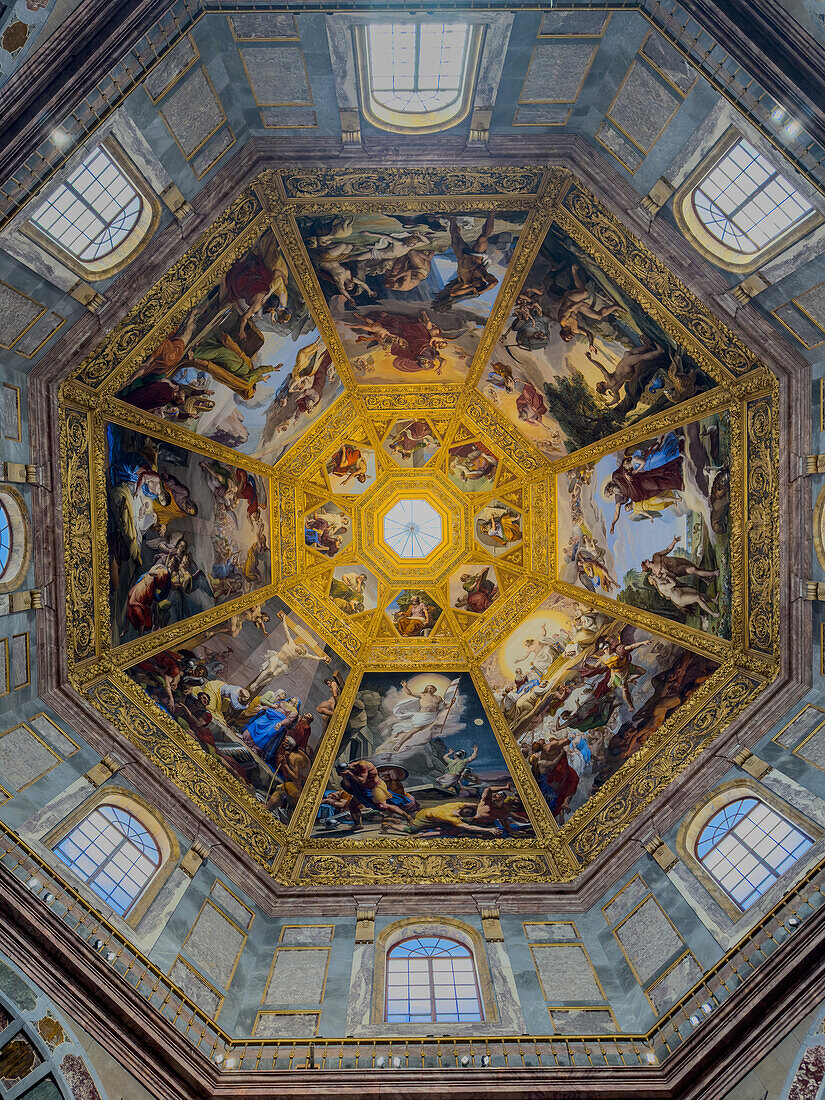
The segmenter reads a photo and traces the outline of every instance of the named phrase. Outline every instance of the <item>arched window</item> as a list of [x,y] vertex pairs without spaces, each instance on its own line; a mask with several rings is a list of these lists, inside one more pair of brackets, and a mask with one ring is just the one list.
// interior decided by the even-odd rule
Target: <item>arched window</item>
[[674,213],[680,226],[696,249],[721,266],[742,271],[752,270],[800,237],[821,220],[813,206],[775,166],[767,157],[735,131],[731,131],[677,193],[674,199]]
[[695,848],[698,861],[741,911],[746,910],[813,845],[813,839],[767,804],[756,797],[740,797],[728,803],[714,813],[701,830]]
[[458,124],[469,112],[483,29],[464,22],[432,22],[424,20],[410,20],[402,22],[373,22],[355,28],[362,107],[367,120],[381,129],[410,133],[434,132]]
[[138,818],[119,806],[104,803],[99,805],[80,821],[53,849],[61,860],[119,915],[125,916],[135,903],[160,867],[161,853],[154,837]]
[[2,579],[5,575],[11,560],[12,550],[12,528],[9,514],[2,499],[0,499],[0,579]]
[[774,167],[769,161],[744,139],[740,139],[697,186],[693,193],[694,208],[709,233],[719,241],[744,255],[751,255],[763,249],[812,212],[812,207]]
[[159,221],[159,204],[144,193],[137,174],[111,138],[88,152],[84,158],[32,213],[25,227],[27,233],[74,270],[91,278],[101,278],[113,273],[145,243]]
[[385,1022],[390,1023],[473,1022],[483,1021],[483,1016],[473,954],[465,944],[439,936],[422,936],[403,940],[391,947],[387,954],[386,971]]
[[25,582],[30,556],[30,523],[27,509],[22,495],[10,486],[4,485],[0,488],[0,593],[11,592],[21,587]]

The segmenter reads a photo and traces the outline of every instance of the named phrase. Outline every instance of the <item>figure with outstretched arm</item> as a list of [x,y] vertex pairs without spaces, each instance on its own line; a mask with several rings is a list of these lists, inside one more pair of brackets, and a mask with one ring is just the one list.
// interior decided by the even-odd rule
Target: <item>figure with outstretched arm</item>
[[602,307],[596,307],[593,302],[593,296],[587,287],[578,264],[573,264],[571,270],[574,283],[574,287],[563,294],[558,306],[557,318],[560,328],[560,336],[566,342],[573,340],[575,336],[583,335],[587,338],[590,352],[596,351],[593,335],[583,324],[579,324],[580,318],[602,320],[618,311],[624,311],[619,303],[613,302]]
[[312,653],[307,645],[296,641],[292,635],[285,613],[278,611],[278,617],[283,624],[286,640],[278,650],[268,650],[262,662],[261,670],[249,686],[250,693],[254,696],[269,682],[286,673],[294,661],[301,659],[329,665],[331,661],[328,655]]

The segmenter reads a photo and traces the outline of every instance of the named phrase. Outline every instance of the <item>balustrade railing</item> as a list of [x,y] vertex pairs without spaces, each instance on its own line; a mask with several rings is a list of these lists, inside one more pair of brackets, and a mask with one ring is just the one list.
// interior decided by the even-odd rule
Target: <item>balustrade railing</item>
[[0,876],[12,876],[25,886],[197,1049],[226,1071],[260,1071],[376,1069],[419,1069],[617,1067],[650,1068],[660,1065],[778,950],[825,901],[825,860],[808,871],[800,881],[645,1034],[513,1036],[447,1036],[352,1038],[233,1038],[209,1018],[179,987],[90,905],[88,901],[6,825],[0,821]]

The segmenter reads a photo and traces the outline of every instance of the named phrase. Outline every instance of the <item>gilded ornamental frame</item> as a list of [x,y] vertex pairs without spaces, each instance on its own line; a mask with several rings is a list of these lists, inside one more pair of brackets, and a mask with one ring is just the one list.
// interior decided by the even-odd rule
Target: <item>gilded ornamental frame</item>
[[[59,408],[67,614],[66,646],[70,681],[77,691],[186,793],[191,800],[282,885],[570,882],[769,685],[779,672],[779,391],[776,379],[747,348],[566,169],[531,168],[266,171],[249,184],[185,255],[69,376],[61,387]],[[617,617],[714,659],[720,667],[611,779],[561,827],[552,820],[482,676],[480,665],[515,624],[553,592],[581,597],[556,579],[554,516],[555,474],[574,459],[550,462],[481,397],[475,385],[550,225],[572,238],[691,355],[716,382],[715,388],[644,422],[648,435],[717,410],[729,409],[732,428],[731,550],[735,605],[732,640],[725,641],[596,596]],[[380,425],[413,412],[425,412],[443,427],[445,447],[461,431],[479,434],[514,474],[508,490],[518,494],[528,518],[523,555],[501,611],[466,633],[447,615],[448,630],[422,644],[391,637],[377,619],[365,627],[338,613],[302,562],[296,530],[308,503],[322,491],[312,479],[321,461],[356,424],[380,452]],[[448,211],[495,209],[525,211],[527,221],[465,383],[386,388],[356,383],[298,232],[295,216],[305,213],[362,209]],[[137,363],[177,326],[208,287],[271,225],[278,238],[344,385],[344,393],[271,468],[125,404],[114,396]],[[464,670],[471,675],[535,827],[535,840],[433,840],[410,837],[308,839],[326,776],[336,755],[362,672],[401,668]],[[280,549],[270,585],[167,628],[115,647],[110,642],[106,534],[104,424],[120,422],[253,471],[270,481],[271,545]],[[280,823],[128,678],[128,667],[276,594],[304,618],[352,669],[289,826]],[[634,433],[629,429],[576,454],[576,463],[613,451]]]

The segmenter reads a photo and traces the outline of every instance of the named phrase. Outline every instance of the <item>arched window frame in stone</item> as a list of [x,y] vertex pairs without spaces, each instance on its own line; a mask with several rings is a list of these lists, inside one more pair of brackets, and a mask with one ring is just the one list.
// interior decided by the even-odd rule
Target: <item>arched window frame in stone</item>
[[[81,155],[74,159],[68,169],[47,195],[39,196],[28,205],[25,218],[20,225],[20,232],[36,244],[40,250],[52,256],[72,272],[89,281],[101,280],[115,275],[128,265],[146,246],[158,227],[161,215],[161,202],[135,165],[111,135],[85,147]],[[103,149],[140,198],[141,206],[139,217],[127,236],[112,251],[96,260],[83,261],[38,227],[31,219],[45,200],[61,188],[68,177],[99,149]]]
[[[162,817],[147,800],[127,788],[103,785],[47,834],[43,842],[52,851],[81,822],[102,805],[113,805],[133,815],[151,834],[158,848],[160,859],[157,869],[125,915],[115,914],[129,927],[136,929],[163,886],[180,862],[180,846],[174,833]],[[70,878],[91,904],[98,908],[106,904],[94,890],[86,883],[55,853],[55,858],[62,874]]]
[[369,24],[388,23],[404,23],[417,24],[439,22],[436,18],[411,15],[401,19],[397,16],[383,18],[379,16],[362,25],[354,25],[353,32],[361,110],[365,120],[378,129],[395,133],[414,134],[429,134],[449,129],[463,122],[469,115],[472,105],[484,37],[484,26],[466,21],[458,12],[452,17],[440,19],[442,23],[454,23],[468,26],[468,34],[465,63],[460,93],[456,103],[447,108],[426,112],[407,112],[395,111],[378,103],[373,85],[370,65]]
[[[435,1027],[440,1031],[464,1033],[500,1021],[493,983],[483,935],[467,923],[449,917],[432,918],[409,918],[388,924],[376,938],[371,1023],[403,1034],[418,1035]],[[478,1023],[386,1023],[386,964],[389,951],[401,942],[418,936],[446,938],[467,947],[473,958],[483,1020]]]
[[[717,240],[704,224],[694,208],[694,193],[738,142],[744,141],[753,144],[747,136],[734,127],[730,127],[673,195],[673,214],[679,228],[692,247],[702,256],[718,267],[743,274],[755,271],[821,225],[825,219],[807,189],[799,185],[799,181],[788,165],[782,161],[779,153],[771,162],[773,167],[798,193],[803,200],[814,207],[809,214],[754,253],[745,254]],[[757,153],[765,155],[760,147],[756,145]]]
[[745,911],[739,907],[702,863],[696,852],[696,845],[706,825],[719,810],[740,798],[756,798],[809,836],[815,844],[824,834],[820,827],[770,790],[754,780],[743,778],[724,783],[710,791],[684,819],[677,835],[676,848],[679,857],[734,923],[739,921],[746,913],[778,891],[780,896],[786,892],[796,873],[799,863],[799,859],[789,868],[758,898]]
[[0,502],[8,515],[11,529],[12,546],[8,565],[0,576],[0,594],[12,592],[22,587],[25,582],[31,556],[31,526],[28,509],[22,495],[9,485],[3,484],[0,488]]

